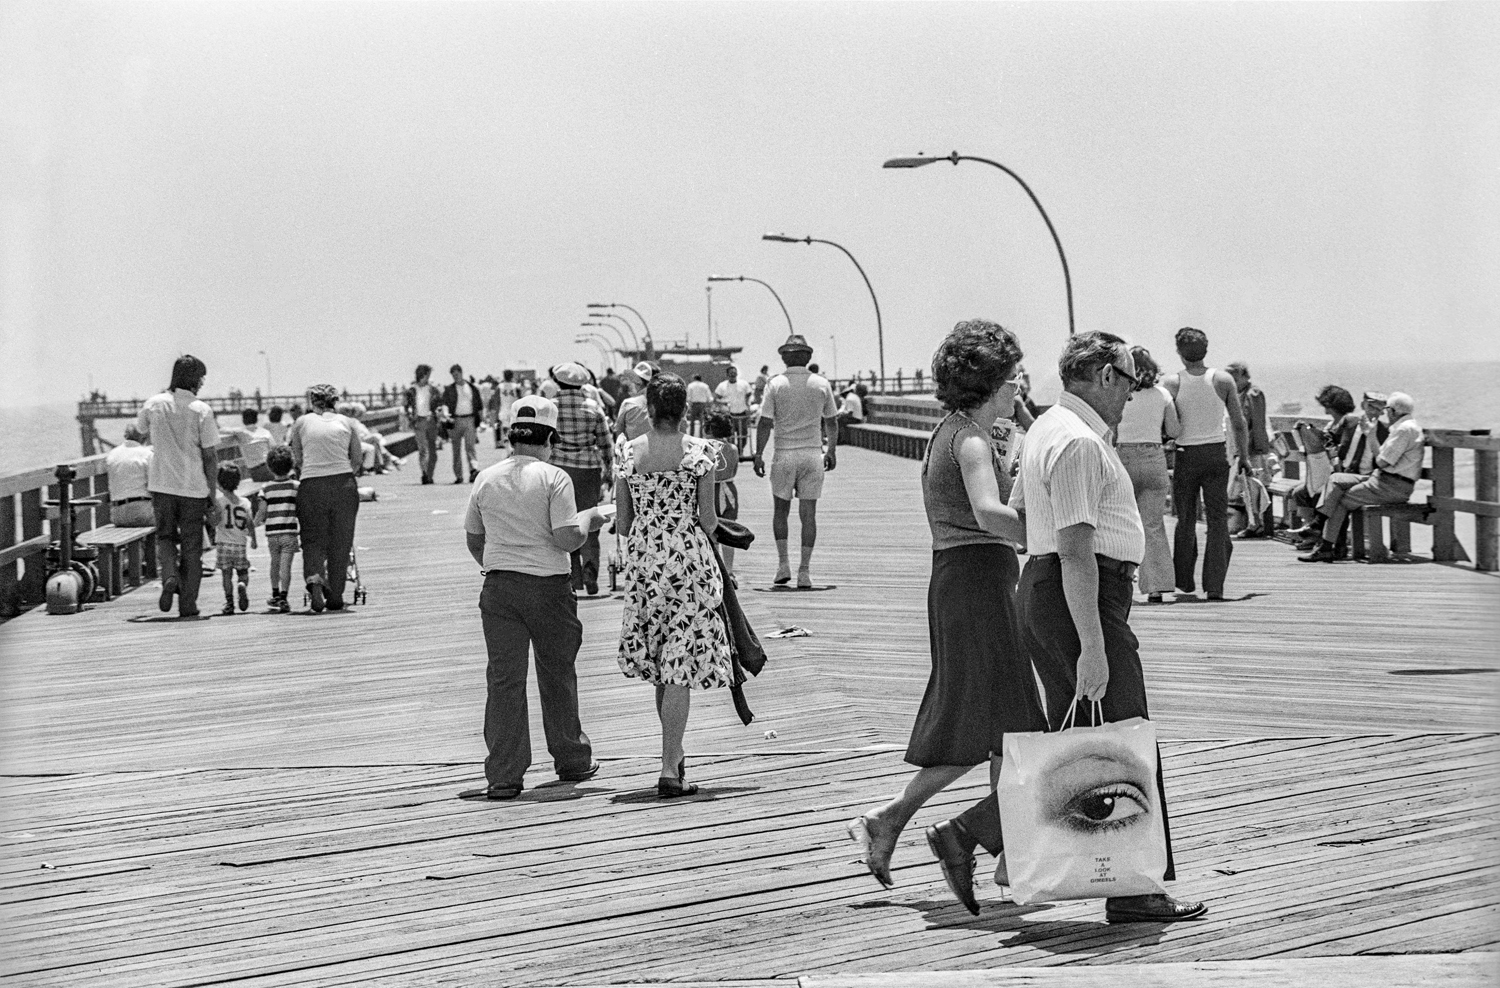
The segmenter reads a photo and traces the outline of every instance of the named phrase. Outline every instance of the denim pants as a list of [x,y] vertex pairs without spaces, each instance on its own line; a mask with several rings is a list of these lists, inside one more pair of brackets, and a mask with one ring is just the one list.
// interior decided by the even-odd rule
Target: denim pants
[[1193,592],[1196,588],[1194,577],[1198,554],[1196,531],[1197,511],[1200,493],[1203,501],[1207,531],[1204,553],[1203,586],[1206,593],[1223,594],[1232,548],[1228,527],[1228,496],[1229,466],[1224,442],[1194,446],[1181,446],[1177,448],[1172,486],[1173,503],[1177,519],[1173,550],[1176,587],[1184,592]]
[[438,427],[436,417],[426,416],[413,419],[413,430],[418,452],[421,476],[424,481],[431,481],[435,472],[437,449]]
[[[1064,723],[1075,698],[1077,661],[1081,651],[1081,643],[1063,591],[1061,563],[1054,557],[1029,559],[1021,575],[1017,601],[1021,611],[1024,645],[1045,693],[1044,704],[1049,724],[1056,730]],[[1101,705],[1103,721],[1111,723],[1136,717],[1149,719],[1143,672],[1139,656],[1139,641],[1127,623],[1133,600],[1133,582],[1121,574],[1101,569],[1098,576],[1098,607],[1110,677]],[[1004,848],[998,803],[992,792],[957,817],[960,831],[995,855]],[[1157,776],[1168,862],[1163,880],[1175,880],[1168,809],[1159,756]]]
[[477,461],[477,439],[476,426],[471,416],[464,416],[453,419],[449,435],[452,452],[452,462],[456,482],[468,480],[469,471],[473,469]]
[[[574,589],[584,589],[586,585],[596,585],[598,580],[600,553],[600,533],[596,530],[589,533],[584,545],[570,554],[572,585]],[[601,497],[602,473],[600,468],[582,469],[563,466],[563,470],[573,482],[576,509],[580,511],[597,506]]]
[[297,511],[302,543],[305,583],[322,583],[330,599],[342,599],[354,540],[359,501],[357,482],[351,473],[300,480],[297,498]]
[[1145,531],[1145,554],[1138,573],[1138,586],[1140,591],[1147,594],[1170,592],[1176,587],[1171,546],[1168,539],[1164,519],[1166,500],[1170,485],[1164,453],[1159,443],[1120,443],[1118,453],[1132,483],[1137,506]]
[[186,497],[153,491],[152,504],[155,522],[155,538],[159,573],[163,582],[175,580],[177,584],[179,614],[183,616],[198,614],[197,600],[201,583],[207,499],[203,497]]
[[486,575],[479,603],[488,656],[484,736],[488,751],[484,769],[490,786],[520,786],[532,758],[527,698],[528,648],[534,648],[544,734],[558,774],[584,773],[592,763],[592,747],[580,723],[575,665],[583,628],[577,616],[577,605],[567,575],[539,576],[508,571],[491,571]]

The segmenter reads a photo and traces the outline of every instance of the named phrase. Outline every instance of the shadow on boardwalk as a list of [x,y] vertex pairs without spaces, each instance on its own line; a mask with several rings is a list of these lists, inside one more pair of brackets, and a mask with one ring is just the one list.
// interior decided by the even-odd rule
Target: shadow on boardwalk
[[[3,668],[4,857],[0,925],[6,932],[5,972],[18,984],[332,984],[370,980],[420,984],[613,984],[644,980],[746,983],[807,976],[812,984],[925,984],[915,973],[1131,963],[1192,981],[1202,960],[1264,980],[1274,960],[1318,978],[1314,957],[1474,951],[1500,940],[1496,854],[1494,581],[1450,567],[1297,566],[1283,545],[1239,546],[1231,578],[1234,607],[1141,607],[1135,612],[1165,754],[1182,891],[1210,902],[1207,920],[1170,927],[1104,925],[1099,902],[1017,907],[983,880],[979,918],[952,904],[921,839],[921,827],[980,795],[981,772],[932,802],[897,849],[894,890],[881,890],[858,866],[842,822],[905,783],[901,751],[926,675],[925,585],[928,547],[912,463],[850,449],[828,484],[816,577],[839,588],[823,594],[744,594],[760,629],[799,624],[813,637],[767,641],[772,661],[748,692],[759,720],[741,728],[724,694],[698,697],[687,739],[700,797],[666,804],[654,798],[656,727],[648,688],[620,677],[612,658],[620,605],[609,599],[581,603],[587,634],[579,669],[585,721],[606,768],[587,784],[558,785],[540,760],[520,801],[496,804],[459,798],[480,783],[483,665],[474,568],[461,546],[463,487],[416,487],[401,475],[381,479],[382,501],[363,507],[358,542],[371,603],[344,615],[298,621],[259,613],[182,625],[130,621],[156,612],[150,588],[72,618],[31,614],[0,628]],[[767,493],[753,479],[744,484],[747,523],[768,536]],[[746,586],[768,579],[772,561],[758,548],[739,557]],[[1436,958],[1428,968],[1383,969],[1388,983],[1445,970]]]

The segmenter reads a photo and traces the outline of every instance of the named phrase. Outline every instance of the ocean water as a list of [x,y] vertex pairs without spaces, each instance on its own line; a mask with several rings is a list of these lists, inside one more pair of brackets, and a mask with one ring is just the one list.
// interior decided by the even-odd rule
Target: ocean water
[[[1424,426],[1435,428],[1474,429],[1488,428],[1500,433],[1500,362],[1419,364],[1387,361],[1327,361],[1312,364],[1250,366],[1253,381],[1266,393],[1268,409],[1274,414],[1285,403],[1300,403],[1304,414],[1315,415],[1320,412],[1312,396],[1325,384],[1337,384],[1349,390],[1357,400],[1362,391],[1404,391],[1415,397],[1418,418]],[[81,442],[73,404],[55,404],[43,406],[0,408],[0,475],[51,465],[80,456]],[[106,439],[119,440],[126,424],[124,420],[101,421],[97,428]],[[237,424],[237,418],[220,416],[220,425]],[[1470,459],[1461,455],[1460,464]]]

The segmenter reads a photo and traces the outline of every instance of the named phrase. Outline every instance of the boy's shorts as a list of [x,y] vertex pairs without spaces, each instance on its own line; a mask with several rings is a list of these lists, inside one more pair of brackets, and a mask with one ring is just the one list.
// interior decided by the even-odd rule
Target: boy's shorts
[[299,535],[295,533],[279,533],[266,536],[268,549],[272,554],[287,553],[297,553],[300,549]]
[[220,542],[217,546],[217,567],[221,570],[248,570],[250,566],[245,544],[228,544]]
[[806,448],[775,452],[769,470],[773,497],[783,500],[790,500],[794,497],[805,500],[816,500],[821,496],[824,474],[824,455],[821,449]]

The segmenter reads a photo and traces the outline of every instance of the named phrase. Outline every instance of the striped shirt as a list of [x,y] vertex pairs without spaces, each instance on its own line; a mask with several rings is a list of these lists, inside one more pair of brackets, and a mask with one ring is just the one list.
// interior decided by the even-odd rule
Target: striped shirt
[[1106,437],[1109,430],[1099,415],[1078,396],[1065,391],[1058,402],[1036,420],[1023,445],[1020,471],[1010,501],[1012,508],[1025,512],[1028,552],[1035,556],[1058,552],[1057,531],[1075,524],[1088,524],[1095,529],[1094,549],[1097,554],[1139,564],[1144,557],[1144,531],[1135,500],[1132,483],[1115,450]]
[[265,506],[265,531],[267,535],[294,535],[299,533],[297,510],[298,481],[289,479],[269,482],[262,488],[260,496]]

